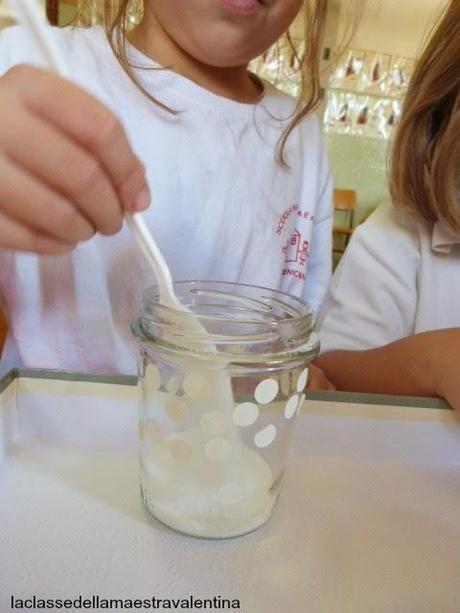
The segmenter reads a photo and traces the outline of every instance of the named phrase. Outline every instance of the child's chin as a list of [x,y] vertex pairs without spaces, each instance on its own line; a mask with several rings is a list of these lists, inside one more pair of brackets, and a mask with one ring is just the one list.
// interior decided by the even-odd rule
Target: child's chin
[[212,35],[200,41],[199,48],[193,50],[191,54],[197,59],[205,64],[218,68],[230,68],[245,65],[263,53],[266,47],[259,45],[255,46],[253,38],[237,32],[226,33],[226,36]]

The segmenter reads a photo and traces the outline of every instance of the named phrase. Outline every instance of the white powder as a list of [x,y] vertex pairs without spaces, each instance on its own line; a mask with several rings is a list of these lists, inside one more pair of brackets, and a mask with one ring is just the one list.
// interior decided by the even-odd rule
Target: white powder
[[[276,494],[270,491],[273,484],[273,475],[270,467],[258,452],[250,448],[240,440],[240,427],[246,427],[258,420],[259,408],[249,402],[235,410],[230,376],[222,364],[213,368],[197,368],[197,361],[182,357],[177,360],[178,369],[186,373],[182,384],[184,395],[178,396],[160,391],[161,375],[153,363],[148,366],[144,381],[145,415],[153,416],[144,423],[141,479],[145,503],[152,514],[169,526],[187,534],[209,538],[230,537],[246,533],[258,527],[269,518],[276,500]],[[276,394],[279,386],[271,378],[258,385],[260,401],[268,404]],[[276,427],[269,425],[273,432],[262,430],[255,435],[254,444],[262,449],[275,439]]]
[[155,446],[143,453],[141,479],[145,503],[150,512],[162,522],[179,531],[196,536],[211,538],[225,538],[243,534],[257,528],[269,518],[276,500],[276,493],[269,492],[273,482],[272,472],[269,466],[258,453],[239,441],[228,447],[228,440],[221,438],[210,439],[213,445],[203,446],[203,434],[196,428],[182,435],[167,435]]

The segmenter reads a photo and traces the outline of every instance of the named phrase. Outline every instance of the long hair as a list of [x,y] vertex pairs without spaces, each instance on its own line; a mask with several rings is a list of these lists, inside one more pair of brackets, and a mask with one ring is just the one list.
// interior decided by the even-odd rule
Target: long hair
[[[287,39],[296,56],[298,68],[301,75],[301,95],[287,126],[280,139],[278,147],[278,159],[284,163],[283,156],[286,142],[290,134],[301,121],[305,117],[317,108],[321,100],[320,69],[320,58],[325,25],[328,8],[328,0],[306,0],[302,9],[302,15],[304,34],[303,48],[302,52],[298,52],[290,36],[286,33]],[[154,103],[167,110],[175,111],[166,107],[150,93],[144,90],[137,80],[135,68],[130,62],[128,51],[127,38],[131,0],[100,0],[96,3],[92,0],[81,0],[80,5],[81,9],[97,6],[100,12],[109,43],[115,56],[126,73],[134,84],[138,88]]]
[[407,93],[400,124],[395,135],[390,170],[390,190],[394,203],[419,214],[422,218],[433,222],[441,220],[456,234],[460,234],[460,0],[450,0],[442,17],[435,28],[418,62]]

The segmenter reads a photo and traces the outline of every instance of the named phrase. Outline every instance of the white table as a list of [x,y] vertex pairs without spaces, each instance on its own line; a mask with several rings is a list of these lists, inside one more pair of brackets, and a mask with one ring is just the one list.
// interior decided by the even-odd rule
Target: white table
[[10,597],[73,598],[98,595],[102,598],[212,598],[216,596],[239,600],[243,613],[460,613],[460,421],[457,415],[434,401],[412,401],[416,406],[399,406],[405,399],[356,397],[352,403],[330,393],[306,402],[299,420],[279,507],[268,524],[248,536],[226,541],[206,541],[180,535],[147,518],[141,506],[138,487],[136,391],[131,378],[75,377],[57,373],[17,372],[0,396],[0,613],[10,611]]

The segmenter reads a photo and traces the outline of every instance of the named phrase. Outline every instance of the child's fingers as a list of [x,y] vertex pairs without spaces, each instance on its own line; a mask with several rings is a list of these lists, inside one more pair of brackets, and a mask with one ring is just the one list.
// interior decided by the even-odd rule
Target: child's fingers
[[[17,113],[12,121],[0,128],[0,135],[5,152],[19,164],[41,181],[57,191],[75,206],[97,231],[109,235],[118,232],[122,225],[122,211],[118,197],[106,173],[96,158],[45,121],[23,113]],[[46,155],[43,154],[43,143],[46,143]]]
[[307,387],[308,391],[333,391],[336,389],[332,383],[328,380],[323,370],[314,364],[310,364],[309,369],[309,375]]
[[452,378],[448,378],[447,384],[444,385],[445,389],[438,393],[439,396],[445,398],[452,408],[460,412],[460,370],[457,366],[452,374],[449,367],[445,369],[452,375]]
[[[131,209],[134,202],[147,198],[148,188],[143,167],[133,152],[121,123],[116,118],[104,105],[76,86],[47,72],[21,66],[14,77],[18,82],[18,87],[23,88],[27,107],[46,118],[94,154],[99,162],[106,171],[121,200],[121,204],[124,209]],[[56,91],[58,95],[50,96],[49,91]]]
[[54,191],[9,159],[0,155],[0,208],[3,214],[16,222],[27,226],[37,233],[44,233],[55,240],[73,244],[91,238],[94,234],[94,228],[76,208],[61,195]]
[[460,411],[460,393],[457,389],[455,394],[450,397],[447,398],[451,405],[455,410]]
[[144,210],[149,206],[151,198],[149,188],[137,194],[138,185],[143,182],[145,183],[145,171],[144,167],[141,163],[136,171],[135,169],[133,173],[128,179],[126,179],[118,189],[118,193],[123,203],[130,203],[129,205],[125,205],[124,210],[128,212],[139,212]]
[[75,244],[64,243],[32,230],[12,219],[0,212],[0,245],[5,249],[10,249],[20,251],[37,253],[43,255],[62,255],[70,252],[75,248]]

